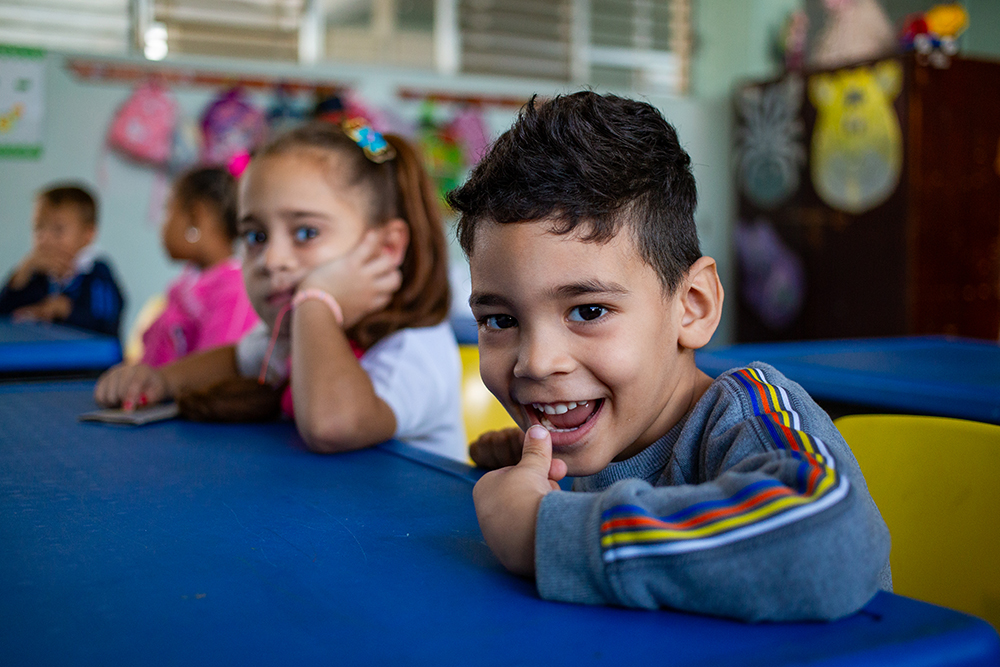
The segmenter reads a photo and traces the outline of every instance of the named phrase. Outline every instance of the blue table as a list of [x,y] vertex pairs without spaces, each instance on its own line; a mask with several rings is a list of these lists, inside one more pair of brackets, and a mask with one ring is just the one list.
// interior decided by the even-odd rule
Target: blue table
[[57,373],[95,374],[121,361],[123,352],[117,338],[66,326],[39,322],[14,322],[10,318],[0,317],[0,375],[20,377]]
[[0,662],[13,665],[218,664],[557,665],[722,665],[850,664],[855,665],[1000,665],[1000,638],[985,621],[890,594],[879,594],[861,613],[836,623],[751,625],[666,611],[654,612],[553,603],[538,599],[532,582],[505,573],[482,541],[470,495],[476,472],[397,443],[355,453],[324,457],[307,453],[290,423],[243,426],[164,422],[139,428],[75,422],[76,414],[92,407],[89,382],[0,385]]
[[697,352],[696,364],[709,375],[715,376],[729,369],[757,361],[768,363],[803,386],[818,402],[829,401],[866,407],[870,411],[881,409],[897,412],[932,415],[1000,423],[1000,345],[986,341],[940,336],[830,340],[736,345]]

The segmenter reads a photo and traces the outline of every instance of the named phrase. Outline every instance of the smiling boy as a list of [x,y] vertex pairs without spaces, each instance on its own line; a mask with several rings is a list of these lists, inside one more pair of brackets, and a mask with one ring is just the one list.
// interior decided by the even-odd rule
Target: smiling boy
[[[478,321],[482,378],[523,430],[523,453],[511,445],[511,432],[485,437],[474,445],[475,460],[507,466],[482,476],[473,494],[485,541],[508,570],[535,577],[541,597],[563,601],[653,608],[665,607],[750,620],[833,619],[856,611],[880,589],[890,589],[889,535],[850,450],[826,414],[795,384],[764,363],[729,371],[713,381],[695,366],[694,351],[709,342],[719,322],[724,295],[713,259],[701,255],[693,217],[697,196],[689,160],[671,126],[648,104],[585,92],[529,104],[449,201],[460,214],[459,236],[472,268],[472,307]],[[573,492],[560,491],[557,482],[567,474],[576,478]]]

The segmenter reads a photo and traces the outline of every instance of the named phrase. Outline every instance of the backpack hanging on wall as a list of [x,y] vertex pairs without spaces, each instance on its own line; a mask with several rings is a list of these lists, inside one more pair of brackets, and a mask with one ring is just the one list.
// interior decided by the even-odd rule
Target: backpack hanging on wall
[[203,138],[202,155],[202,163],[226,166],[236,157],[249,154],[257,144],[265,138],[267,128],[265,115],[248,102],[240,88],[234,88],[224,93],[208,106],[204,112],[201,121]]
[[138,86],[115,113],[108,131],[107,140],[108,146],[120,154],[135,161],[159,167],[165,166],[170,158],[174,128],[177,116],[177,104],[167,88],[152,80]]

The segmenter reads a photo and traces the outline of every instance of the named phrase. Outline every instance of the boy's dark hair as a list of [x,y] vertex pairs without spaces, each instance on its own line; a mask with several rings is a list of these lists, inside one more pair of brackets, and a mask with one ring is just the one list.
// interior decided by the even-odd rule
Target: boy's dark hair
[[223,226],[223,230],[230,240],[235,240],[238,235],[237,224],[237,185],[235,177],[226,169],[221,167],[198,167],[185,172],[176,179],[173,188],[173,195],[177,204],[188,209],[196,202],[201,202],[211,207]]
[[96,227],[97,221],[97,206],[95,198],[86,188],[76,184],[56,184],[39,193],[38,198],[50,206],[57,207],[68,205],[74,206],[78,211],[82,222],[87,226]]
[[584,91],[536,104],[535,96],[524,106],[513,126],[499,137],[464,185],[448,194],[448,204],[461,215],[457,234],[464,252],[471,257],[476,227],[484,221],[502,224],[552,219],[555,233],[566,234],[585,224],[584,241],[607,242],[625,225],[630,228],[641,258],[656,270],[664,287],[671,293],[701,254],[693,214],[698,196],[688,154],[680,147],[675,130],[653,106],[642,102]]

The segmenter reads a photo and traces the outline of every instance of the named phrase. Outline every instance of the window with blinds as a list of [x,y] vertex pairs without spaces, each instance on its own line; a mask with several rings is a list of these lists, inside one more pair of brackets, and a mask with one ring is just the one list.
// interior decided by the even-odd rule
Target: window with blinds
[[116,54],[143,53],[152,60],[182,54],[308,63],[323,61],[360,63],[494,75],[539,78],[649,92],[684,92],[687,87],[690,46],[690,0],[0,0],[0,42],[58,50]]
[[411,68],[433,69],[435,65],[434,29],[435,25],[435,0],[327,0],[323,21],[325,25],[325,46],[322,50],[326,58],[330,61],[389,65]]
[[172,54],[189,54],[275,60],[294,62],[300,60],[300,33],[304,24],[308,24],[307,0],[149,0],[148,25],[140,34],[145,34],[150,27],[165,29],[167,50]]
[[130,0],[4,0],[0,5],[0,43],[81,52],[122,55],[129,52],[131,43]]
[[573,13],[572,0],[460,0],[458,13],[461,48],[460,62],[462,71],[472,73],[495,74],[566,80],[571,79]]
[[690,46],[690,0],[452,0],[458,2],[459,61],[464,72],[545,78],[657,92],[684,92],[687,87]]

